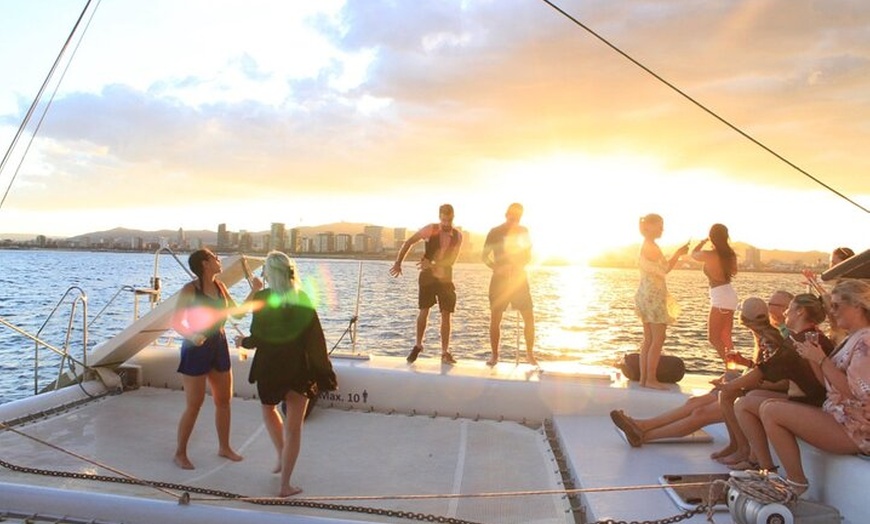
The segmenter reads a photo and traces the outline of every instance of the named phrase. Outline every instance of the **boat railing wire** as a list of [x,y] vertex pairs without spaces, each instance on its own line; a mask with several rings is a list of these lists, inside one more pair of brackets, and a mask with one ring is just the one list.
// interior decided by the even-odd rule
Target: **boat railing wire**
[[[66,64],[63,69],[51,95],[44,107],[34,130],[14,171],[0,200],[0,208],[1,210],[18,175],[29,150],[44,120],[64,77],[93,18],[101,0],[96,0],[95,5],[82,31],[79,33],[79,28],[90,8],[93,0],[88,0],[82,10],[67,38],[57,55],[18,129],[0,162],[0,176],[4,170],[33,116],[53,78],[67,55]],[[78,41],[73,44],[78,35]]]
[[660,75],[597,32],[567,12],[550,0],[541,0],[546,4],[620,55],[664,85],[712,117],[736,132],[740,135],[812,181],[870,215],[870,210],[861,205],[830,185],[811,174],[765,144],[680,88]]

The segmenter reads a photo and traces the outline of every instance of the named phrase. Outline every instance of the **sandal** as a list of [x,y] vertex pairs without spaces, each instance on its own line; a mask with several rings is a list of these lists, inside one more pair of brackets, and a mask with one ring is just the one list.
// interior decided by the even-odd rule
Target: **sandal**
[[809,488],[809,482],[798,482],[788,479],[784,479],[787,486],[791,491],[795,498],[800,498]]
[[[809,482],[798,482],[783,477],[775,473],[768,473],[766,476],[768,480],[775,484],[782,490],[786,491],[790,496],[790,500],[795,500],[801,497],[809,488]],[[731,475],[735,477],[735,474],[742,475],[757,475],[760,473],[754,472],[743,472],[738,474],[738,472],[732,472]]]
[[423,349],[423,347],[419,345],[415,345],[409,354],[406,359],[409,364],[415,362],[420,353]]
[[452,365],[457,363],[457,362],[451,353],[448,351],[441,354],[441,360],[442,364]]

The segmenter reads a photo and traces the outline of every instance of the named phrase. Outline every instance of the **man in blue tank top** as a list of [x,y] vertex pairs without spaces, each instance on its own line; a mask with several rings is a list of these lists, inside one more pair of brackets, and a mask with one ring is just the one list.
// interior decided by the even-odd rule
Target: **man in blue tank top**
[[460,231],[453,226],[454,210],[451,204],[442,204],[439,209],[439,222],[426,225],[404,242],[390,271],[394,278],[402,274],[402,262],[413,245],[422,240],[426,243],[423,258],[417,264],[420,270],[418,300],[419,311],[416,322],[416,335],[415,344],[407,358],[408,363],[413,363],[423,349],[423,339],[427,325],[430,308],[438,302],[441,315],[441,359],[443,364],[451,365],[456,362],[449,350],[451,327],[451,317],[456,305],[456,292],[452,277],[452,268],[458,256],[463,237]]

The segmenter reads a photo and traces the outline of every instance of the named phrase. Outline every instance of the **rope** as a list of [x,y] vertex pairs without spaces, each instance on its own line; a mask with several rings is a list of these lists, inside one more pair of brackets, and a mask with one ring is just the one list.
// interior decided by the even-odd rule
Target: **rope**
[[358,320],[358,316],[353,316],[349,321],[349,323],[347,327],[328,353],[331,355],[341,342],[344,338],[344,337],[350,333]]
[[[446,499],[499,498],[547,495],[561,496],[585,493],[616,492],[666,488],[661,485],[647,485],[572,489],[515,491],[507,492],[398,495],[364,496],[332,496],[297,498],[263,497],[251,497],[230,492],[166,482],[144,480],[19,431],[0,421],[0,429],[5,429],[122,476],[116,477],[84,473],[44,470],[19,466],[0,459],[0,465],[14,471],[58,477],[148,486],[165,494],[185,505],[192,501],[205,502],[219,502],[225,500],[232,500],[260,505],[300,507],[345,512],[353,512],[432,522],[444,522],[450,524],[477,524],[467,520],[408,511],[330,503],[333,501],[418,500]],[[708,510],[708,506],[700,505],[695,509],[658,522],[677,522]],[[708,481],[681,484],[688,487],[710,486],[713,494],[713,484]],[[191,497],[190,492],[207,496]],[[178,491],[179,495],[170,490]]]
[[545,3],[622,56],[666,86],[711,116],[759,147],[824,188],[870,215],[870,211],[831,186],[825,183],[790,161],[760,141],[741,129],[658,74],[642,63],[572,16],[549,0],[541,0]]
[[753,499],[766,504],[778,503],[788,505],[797,501],[797,497],[787,481],[775,474],[772,475],[760,472],[748,471],[746,478],[732,477],[727,482],[730,488],[738,490]]
[[[350,496],[346,495],[313,497],[306,497],[307,500],[318,501],[347,500],[359,501],[378,500],[420,500],[443,499],[473,499],[522,497],[531,496],[574,495],[588,493],[627,492],[655,489],[664,489],[668,487],[658,484],[649,484],[651,485],[618,486],[595,488],[585,488],[542,490],[509,491],[501,492],[423,494],[397,495]],[[708,486],[712,482],[698,482],[694,483],[681,483],[680,487],[701,487]]]
[[169,495],[174,499],[178,498],[175,494],[152,483],[145,481],[118,469],[71,451],[47,441],[20,431],[0,421],[0,430],[6,430],[68,455],[85,462],[112,472],[141,485],[151,487],[165,494]]

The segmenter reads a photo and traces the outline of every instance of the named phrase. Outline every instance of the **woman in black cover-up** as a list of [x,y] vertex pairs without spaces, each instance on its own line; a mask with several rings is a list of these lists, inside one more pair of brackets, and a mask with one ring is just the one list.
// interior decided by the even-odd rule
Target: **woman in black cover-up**
[[[331,391],[337,389],[337,381],[327,354],[325,339],[317,313],[308,296],[300,288],[295,265],[286,254],[274,251],[267,255],[264,269],[268,288],[257,293],[253,300],[254,313],[251,326],[251,335],[237,340],[238,344],[249,349],[256,349],[249,376],[249,382],[256,382],[265,424],[280,459],[275,471],[281,473],[279,496],[285,497],[301,493],[301,489],[289,483],[301,446],[301,436],[304,417],[309,401],[323,391]],[[287,407],[286,418],[283,422],[278,407],[283,400]]]

